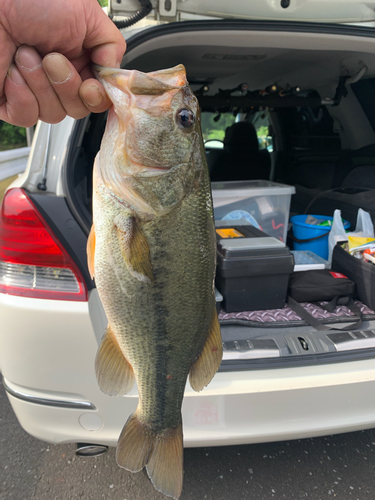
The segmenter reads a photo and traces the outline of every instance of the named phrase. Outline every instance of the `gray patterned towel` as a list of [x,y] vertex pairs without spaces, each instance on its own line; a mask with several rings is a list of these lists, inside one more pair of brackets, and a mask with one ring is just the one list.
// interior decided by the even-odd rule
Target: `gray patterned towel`
[[[227,313],[222,309],[219,314],[219,319],[222,324],[229,323],[237,322],[262,323],[262,326],[275,326],[275,322],[279,325],[284,322],[286,327],[290,322],[296,322],[306,324],[296,313],[286,305],[281,309],[277,309],[250,311]],[[345,306],[338,306],[333,313],[327,311],[312,303],[300,303],[314,318],[322,320],[322,323],[332,323],[337,317],[339,321],[351,321],[354,314]],[[355,301],[365,318],[363,319],[375,319],[375,312],[359,301]],[[320,302],[325,305],[328,302]]]

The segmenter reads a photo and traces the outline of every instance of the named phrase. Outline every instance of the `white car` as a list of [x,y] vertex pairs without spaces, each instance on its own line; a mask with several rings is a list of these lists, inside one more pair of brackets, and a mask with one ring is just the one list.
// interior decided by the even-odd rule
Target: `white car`
[[[272,226],[283,225],[281,239],[284,245],[289,215],[305,213],[331,215],[336,207],[354,226],[358,207],[375,216],[375,1],[346,0],[214,1],[180,0],[154,2],[148,21],[122,31],[128,42],[123,67],[147,72],[184,63],[189,81],[201,104],[203,137],[224,141],[224,149],[207,149],[212,178],[216,183],[252,180],[252,172],[236,174],[237,160],[229,160],[217,170],[218,155],[227,147],[225,132],[235,122],[251,122],[264,142],[263,157],[267,157],[262,186],[267,190],[261,197],[268,203],[274,187],[286,186],[284,220]],[[110,397],[100,391],[95,376],[94,359],[106,326],[106,318],[94,283],[89,277],[86,260],[86,244],[92,220],[92,167],[106,123],[106,114],[98,114],[76,121],[69,118],[54,126],[39,122],[26,171],[10,186],[3,201],[0,224],[0,366],[7,395],[22,427],[33,436],[50,443],[86,443],[93,454],[105,446],[115,446],[124,423],[137,406],[137,387],[124,397]],[[249,315],[220,313],[225,355],[220,369],[208,387],[198,395],[187,385],[183,403],[184,445],[188,447],[242,444],[319,436],[375,427],[375,316],[371,302],[363,306],[364,322],[351,332],[317,331],[299,319],[260,318],[267,310]],[[111,15],[132,15],[139,7],[137,0],[122,0],[109,5]],[[349,319],[328,315],[328,327]],[[366,278],[375,292],[370,263]],[[255,212],[247,212],[264,229]],[[262,293],[271,295],[272,286]]]

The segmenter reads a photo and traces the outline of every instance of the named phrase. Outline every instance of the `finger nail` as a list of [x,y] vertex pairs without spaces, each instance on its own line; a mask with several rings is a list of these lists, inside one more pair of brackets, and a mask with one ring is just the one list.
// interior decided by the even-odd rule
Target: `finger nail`
[[31,47],[25,46],[21,46],[17,51],[15,58],[18,65],[27,70],[30,71],[34,70],[42,66],[41,58],[37,52]]
[[43,67],[48,76],[53,83],[60,84],[65,82],[71,78],[72,72],[64,56],[54,53],[46,56],[43,60]]
[[13,63],[9,68],[7,73],[10,78],[13,82],[17,84],[21,84],[25,83],[25,82],[21,74],[18,70],[16,66]]
[[89,86],[82,89],[81,93],[81,97],[82,99],[88,106],[93,107],[97,107],[101,105],[103,101],[103,96],[100,92],[98,88],[95,86]]

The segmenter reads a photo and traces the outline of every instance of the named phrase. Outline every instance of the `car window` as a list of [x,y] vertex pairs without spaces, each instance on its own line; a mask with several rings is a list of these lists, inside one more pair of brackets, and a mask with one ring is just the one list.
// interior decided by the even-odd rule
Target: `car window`
[[259,149],[266,149],[271,153],[273,149],[273,145],[270,127],[271,124],[269,114],[267,111],[258,111],[251,117],[251,121],[255,127],[258,139]]
[[236,116],[233,115],[233,113],[228,113],[206,112],[201,112],[201,123],[202,131],[204,142],[208,148],[222,148],[225,134],[227,127],[231,126],[236,120]]
[[272,151],[272,138],[270,134],[270,125],[269,114],[264,111],[260,111],[251,116],[250,120],[248,117],[239,115],[233,115],[233,113],[227,113],[201,112],[201,124],[203,137],[206,147],[210,148],[222,148],[226,130],[230,126],[237,121],[244,119],[246,119],[252,122],[256,129],[259,145],[259,149],[267,149],[268,151]]

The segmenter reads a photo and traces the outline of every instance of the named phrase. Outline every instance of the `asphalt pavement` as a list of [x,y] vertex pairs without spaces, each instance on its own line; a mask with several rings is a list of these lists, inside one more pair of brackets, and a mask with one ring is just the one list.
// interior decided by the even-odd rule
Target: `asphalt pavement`
[[[301,500],[306,498],[310,500],[375,500],[375,430],[354,433],[311,439],[261,444],[184,450],[184,487],[180,500],[230,500],[235,499],[264,500]],[[21,428],[12,410],[3,388],[0,383],[0,500],[167,500],[163,495],[155,491],[144,472],[133,474],[116,467],[114,448],[106,454],[95,458],[76,458],[74,444],[58,445],[49,445],[30,436]]]

